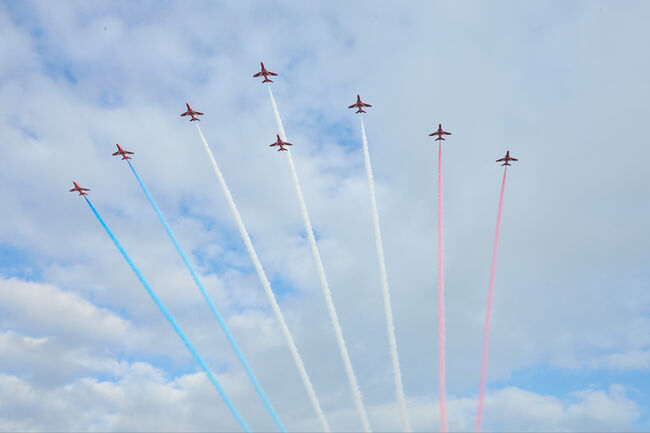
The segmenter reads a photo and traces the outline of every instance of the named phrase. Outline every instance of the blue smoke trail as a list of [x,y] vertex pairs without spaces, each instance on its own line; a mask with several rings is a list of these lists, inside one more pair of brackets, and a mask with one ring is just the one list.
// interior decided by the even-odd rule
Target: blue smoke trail
[[246,432],[250,432],[249,428],[217,380],[207,366],[194,347],[187,338],[174,319],[161,301],[153,291],[151,287],[140,272],[112,232],[105,223],[88,198],[84,196],[91,209],[126,260],[131,268],[166,318],[171,324],[176,332],[183,341],[190,352],[194,357],[226,403],[239,423]]
[[287,433],[277,414],[271,405],[239,347],[236,343],[233,336],[208,293],[199,279],[197,274],[163,216],[160,210],[146,187],[129,160],[126,160],[145,194],[150,202],[185,264],[202,294],[226,335],[241,362],[256,390],[281,432]]

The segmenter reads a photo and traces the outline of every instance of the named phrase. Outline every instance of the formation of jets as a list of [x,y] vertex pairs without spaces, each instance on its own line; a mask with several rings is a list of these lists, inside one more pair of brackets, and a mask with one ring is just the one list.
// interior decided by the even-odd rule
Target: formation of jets
[[264,66],[263,62],[261,62],[261,71],[253,75],[253,77],[257,77],[264,76],[264,81],[263,79],[262,83],[269,82],[274,82],[267,77],[270,76],[277,76],[277,74],[269,71]]
[[357,107],[359,109],[354,113],[366,113],[366,111],[364,111],[362,107],[371,107],[371,105],[366,103],[362,102],[359,95],[357,95],[357,99],[356,103],[351,105],[348,107],[349,109]]
[[504,158],[498,159],[497,158],[496,162],[501,162],[506,161],[502,164],[500,165],[504,166],[510,166],[513,164],[509,164],[509,161],[518,161],[518,159],[514,158],[509,155],[509,150],[508,150]]
[[188,110],[180,115],[181,117],[185,116],[190,115],[191,117],[190,121],[201,121],[195,116],[199,115],[199,116],[204,114],[201,112],[195,111],[190,107],[189,103],[186,102],[187,109]]
[[277,141],[271,144],[270,143],[270,147],[279,146],[278,152],[279,151],[286,151],[289,150],[284,147],[285,146],[290,146],[293,144],[286,142],[282,141],[279,135],[280,134],[276,134],[277,137]]
[[134,152],[127,151],[122,148],[119,144],[116,144],[118,151],[112,154],[112,156],[122,155],[122,160],[128,159],[132,159],[127,155],[134,154]]
[[[204,113],[193,110],[190,105],[186,102],[187,111],[183,112],[180,116],[191,116],[190,121],[199,121],[200,119],[196,117],[204,114]],[[267,77],[272,76],[279,75],[267,70],[261,61],[261,71],[252,76],[257,77],[264,76],[263,82],[274,82]],[[362,109],[365,107],[371,107],[371,105],[363,102],[358,94],[357,101],[348,107],[349,109],[358,108],[355,113],[367,113]],[[284,146],[292,146],[292,144],[284,141],[280,138],[279,134],[276,134],[277,140],[269,145],[271,147],[278,146],[278,151],[285,151],[289,150]],[[116,152],[111,155],[116,156],[120,155],[124,161],[132,158],[128,156],[135,153],[125,150],[118,144],[116,144],[117,148]],[[431,136],[436,136],[436,141],[445,140],[444,135],[451,135],[451,133],[443,130],[442,126],[439,122],[438,130],[428,135]],[[508,150],[505,157],[496,160],[496,162],[503,162],[502,166],[511,166],[510,161],[518,161],[518,159],[511,157]],[[81,195],[87,195],[86,192],[91,190],[82,187],[75,181],[73,181],[74,187],[68,191],[73,192],[77,192]]]

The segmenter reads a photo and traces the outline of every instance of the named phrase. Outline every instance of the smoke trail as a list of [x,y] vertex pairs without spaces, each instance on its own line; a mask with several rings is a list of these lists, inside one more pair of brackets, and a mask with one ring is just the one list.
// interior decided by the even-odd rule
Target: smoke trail
[[165,317],[170,323],[174,329],[215,387],[239,423],[246,432],[250,432],[249,428],[219,383],[196,350],[185,335],[169,312],[140,272],[112,232],[105,223],[88,198],[84,196],[89,206],[129,265]]
[[[291,151],[285,152],[296,191],[302,215],[314,258],[316,263],[318,274],[328,310],[335,332],[337,341],[355,403],[361,419],[364,431],[369,433],[371,430],[369,422],[362,399],[361,393],[356,379],[342,333],[342,329],[340,325],[331,294],[313,231],[310,219],[306,206],[291,153]],[[280,134],[283,141],[287,140],[286,136],[276,103],[270,85],[268,88],[272,104],[275,117]]]
[[389,288],[379,221],[373,177],[369,154],[367,139],[363,117],[360,115],[363,148],[366,171],[370,196],[375,238],[380,270],[385,312],[387,323],[387,330],[396,392],[401,412],[402,430],[406,432],[411,431],[406,405],[405,397],[403,387],[393,320]]
[[495,236],[491,269],[489,284],[487,303],[486,318],[484,334],[484,339],[482,355],[481,376],[477,415],[475,431],[480,433],[483,411],[485,386],[487,365],[489,337],[490,320],[492,305],[494,280],[496,267],[496,262],[500,229],[502,209],[507,169],[507,165],[504,170],[498,210]]
[[447,431],[446,406],[445,375],[445,321],[444,298],[444,277],[443,222],[443,204],[442,181],[442,171],[441,140],[439,144],[438,171],[438,271],[439,269],[438,277],[439,289],[438,304],[439,326],[439,388],[441,429],[442,433]]
[[282,432],[286,431],[277,414],[271,405],[239,347],[236,343],[233,336],[215,305],[210,296],[199,279],[197,274],[181,247],[163,216],[160,210],[146,187],[129,160],[126,160],[132,171],[163,225],[198,287],[203,296],[227,337],[240,360],[245,370],[264,404],[267,408],[277,426]]
[[216,175],[223,190],[240,232],[264,289],[269,300],[289,348],[304,385],[321,424],[322,430],[329,433],[330,429],[315,393],[314,389],[285,320],[264,270],[251,241],[243,221],[240,215],[221,171],[198,124],[197,128]]

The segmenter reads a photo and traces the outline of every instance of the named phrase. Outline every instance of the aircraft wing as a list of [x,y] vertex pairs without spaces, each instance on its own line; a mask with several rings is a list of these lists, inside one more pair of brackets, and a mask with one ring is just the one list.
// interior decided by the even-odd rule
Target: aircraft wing
[[446,135],[451,135],[451,133],[444,131],[441,132]]
[[349,108],[353,108],[357,106],[356,104],[353,104],[348,107]]
[[365,103],[361,103],[362,106],[367,107],[371,107],[372,105]]
[[[114,153],[113,152],[112,156],[115,156],[119,154],[120,152],[119,151]],[[128,152],[126,153],[130,153],[132,152]]]
[[511,157],[510,160],[513,161],[518,161],[518,159],[514,158]]
[[186,116],[190,113],[187,112],[183,112],[185,113],[180,114],[181,117]]
[[254,73],[253,77],[260,77],[262,74],[262,72],[259,72],[255,74]]
[[278,74],[276,73],[272,73],[274,72],[267,71],[268,74],[272,76],[277,76]]
[[497,158],[496,162],[501,162],[506,160],[505,156],[504,158],[498,159]]
[[200,112],[196,112],[195,110],[194,114],[197,115],[202,115],[205,113]]

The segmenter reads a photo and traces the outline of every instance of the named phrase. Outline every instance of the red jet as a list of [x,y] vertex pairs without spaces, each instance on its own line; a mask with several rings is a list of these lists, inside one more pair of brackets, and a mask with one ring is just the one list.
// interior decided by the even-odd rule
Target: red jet
[[495,161],[497,162],[501,162],[505,161],[503,165],[502,163],[502,166],[511,166],[511,164],[509,164],[509,161],[518,161],[518,159],[514,158],[509,155],[509,150],[508,150],[504,158],[502,158]]
[[79,192],[79,195],[88,195],[84,192],[86,191],[90,191],[90,189],[84,188],[79,185],[76,181],[73,181],[74,187],[75,188],[68,190],[71,192]]
[[201,121],[195,116],[199,115],[203,115],[203,113],[201,112],[195,111],[190,107],[189,103],[186,102],[187,109],[188,110],[180,115],[181,117],[185,116],[190,115],[191,117],[190,121]]
[[450,135],[452,134],[443,130],[441,124],[439,124],[439,126],[438,130],[428,135],[431,136],[437,136],[439,137],[434,140],[436,141],[444,140],[446,139],[442,136],[445,135]]
[[127,155],[134,154],[134,152],[127,151],[121,148],[122,147],[118,144],[116,144],[117,148],[118,148],[117,152],[113,153],[112,156],[122,155],[122,160],[125,160],[132,159]]
[[362,102],[359,95],[357,95],[357,102],[354,104],[348,107],[349,108],[353,108],[357,107],[358,109],[359,110],[354,113],[365,113],[367,112],[363,110],[362,107],[371,107],[371,105]]
[[278,74],[271,72],[267,70],[266,69],[262,61],[261,63],[261,71],[253,75],[253,77],[257,77],[264,76],[264,81],[263,79],[262,83],[269,82],[274,82],[268,78],[269,74],[271,76],[277,76]]
[[280,134],[276,134],[277,138],[277,141],[271,144],[270,143],[270,147],[276,146],[280,146],[279,147],[278,151],[286,151],[289,150],[283,147],[285,146],[290,146],[293,144],[286,142],[282,141],[279,135]]

